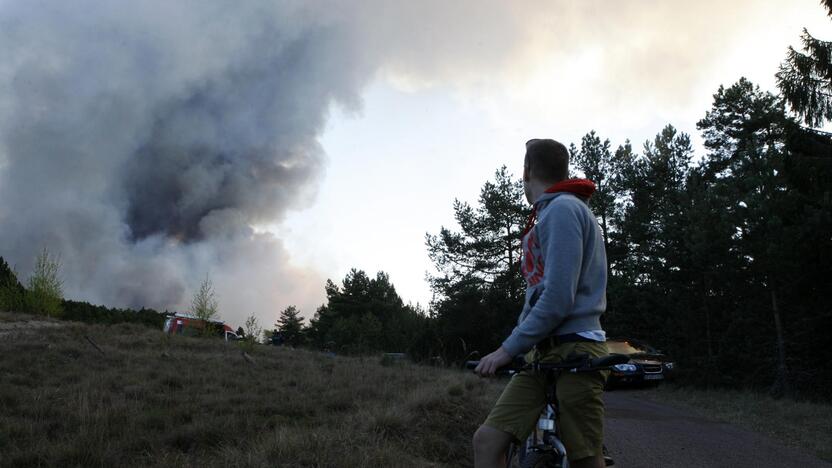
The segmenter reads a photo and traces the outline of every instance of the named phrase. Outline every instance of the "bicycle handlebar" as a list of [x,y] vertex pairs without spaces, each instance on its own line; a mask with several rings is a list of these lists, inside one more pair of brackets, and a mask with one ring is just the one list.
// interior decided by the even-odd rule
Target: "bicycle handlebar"
[[[589,358],[589,356],[580,356],[570,360],[551,363],[546,362],[526,363],[523,356],[518,356],[509,364],[498,369],[496,375],[510,375],[517,372],[525,370],[534,370],[538,371],[553,370],[558,370],[570,372],[585,372],[599,370],[605,370],[615,365],[629,362],[630,358],[626,355],[620,354],[614,354],[595,358]],[[465,368],[472,370],[476,368],[480,361],[466,361]]]

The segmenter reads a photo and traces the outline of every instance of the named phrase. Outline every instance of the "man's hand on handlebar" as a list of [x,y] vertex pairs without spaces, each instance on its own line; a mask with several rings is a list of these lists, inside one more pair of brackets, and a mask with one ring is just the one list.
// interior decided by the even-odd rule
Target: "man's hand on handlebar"
[[504,366],[512,362],[512,357],[501,347],[493,352],[483,357],[475,369],[474,372],[482,377],[493,376],[499,368]]

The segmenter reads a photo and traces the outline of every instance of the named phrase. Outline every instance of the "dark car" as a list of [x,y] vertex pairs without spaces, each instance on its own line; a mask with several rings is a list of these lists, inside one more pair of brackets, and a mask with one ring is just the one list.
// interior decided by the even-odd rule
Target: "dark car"
[[629,363],[615,365],[611,368],[608,380],[608,387],[637,384],[658,383],[672,378],[675,366],[673,360],[651,346],[639,340],[627,338],[616,338],[607,340],[608,349],[610,354],[620,354],[627,355],[630,359]]

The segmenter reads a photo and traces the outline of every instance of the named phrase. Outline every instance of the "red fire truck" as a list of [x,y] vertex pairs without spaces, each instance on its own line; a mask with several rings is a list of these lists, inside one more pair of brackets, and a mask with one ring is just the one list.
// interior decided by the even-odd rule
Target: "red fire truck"
[[211,327],[213,335],[221,337],[227,341],[231,341],[239,339],[239,338],[232,328],[223,322],[219,321],[205,321],[185,314],[177,313],[167,315],[163,328],[164,332],[172,335],[197,336],[202,335],[206,327]]

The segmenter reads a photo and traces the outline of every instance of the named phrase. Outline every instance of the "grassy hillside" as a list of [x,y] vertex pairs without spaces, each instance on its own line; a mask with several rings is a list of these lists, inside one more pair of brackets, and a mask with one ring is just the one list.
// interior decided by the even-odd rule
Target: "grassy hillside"
[[298,350],[258,346],[251,352],[251,361],[244,358],[238,345],[213,339],[171,337],[139,325],[125,324],[106,326],[58,322],[17,314],[0,313],[0,466],[356,466],[471,466],[470,438],[499,392],[499,385],[483,381],[470,374],[404,364],[382,366],[378,358],[345,358]]

